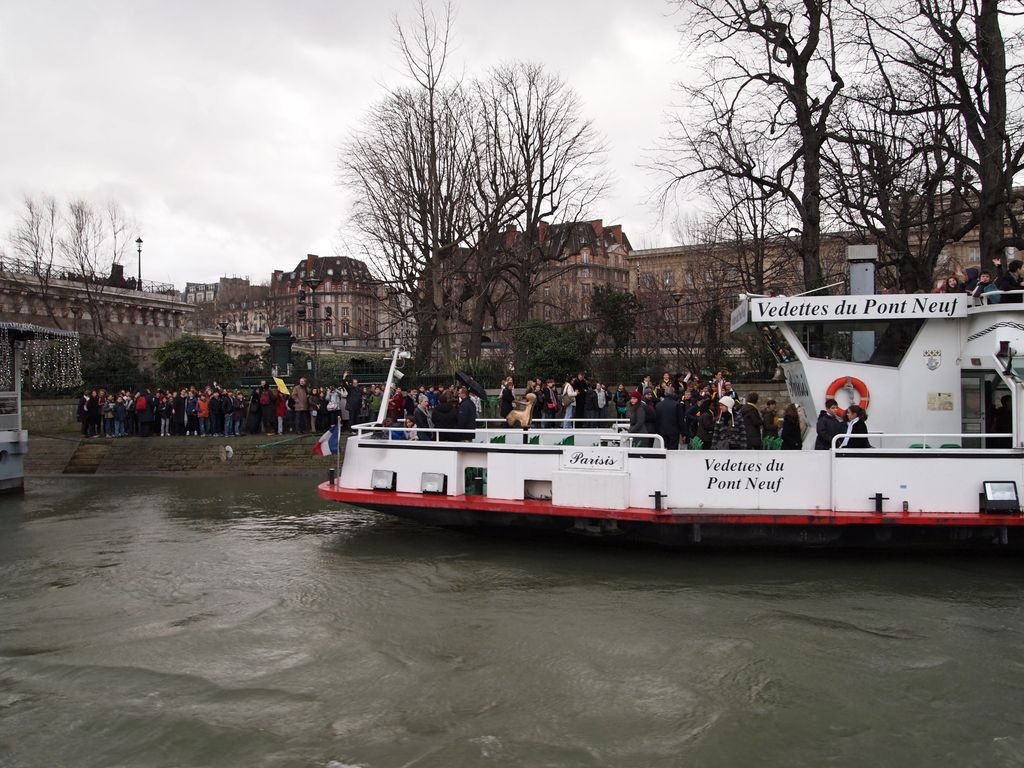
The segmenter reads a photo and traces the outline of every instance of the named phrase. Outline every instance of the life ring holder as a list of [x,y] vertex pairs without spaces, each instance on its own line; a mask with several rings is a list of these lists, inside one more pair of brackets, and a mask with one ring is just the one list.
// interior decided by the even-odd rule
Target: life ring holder
[[845,376],[836,379],[830,384],[826,391],[826,399],[834,398],[838,391],[848,386],[852,387],[859,395],[860,399],[857,405],[866,411],[870,401],[870,393],[865,383],[858,378],[850,376]]

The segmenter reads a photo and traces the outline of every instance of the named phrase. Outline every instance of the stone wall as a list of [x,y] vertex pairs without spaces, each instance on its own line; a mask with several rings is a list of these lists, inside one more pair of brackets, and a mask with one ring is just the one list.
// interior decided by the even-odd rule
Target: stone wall
[[79,430],[80,426],[76,420],[77,400],[69,398],[61,399],[22,399],[22,428],[33,432],[46,434],[57,433],[73,433]]
[[[208,475],[266,476],[271,475],[305,476],[326,480],[328,468],[337,465],[337,456],[322,457],[312,455],[312,447],[318,437],[307,435],[297,439],[256,436],[233,438],[161,437],[112,439],[96,438],[92,439],[29,434],[29,451],[25,459],[25,472],[27,477],[63,473],[80,444],[101,447],[102,456],[95,468],[96,475],[116,475],[182,473]],[[231,447],[230,458],[221,451],[226,445]]]

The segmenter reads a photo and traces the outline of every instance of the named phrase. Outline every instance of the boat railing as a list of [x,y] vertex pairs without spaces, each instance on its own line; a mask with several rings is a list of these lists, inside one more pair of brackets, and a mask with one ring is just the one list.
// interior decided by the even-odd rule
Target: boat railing
[[[864,434],[848,435],[853,438],[867,438],[871,443],[871,448],[845,448],[841,445],[847,436],[845,432],[833,437],[831,452],[852,450],[863,451],[883,451],[887,453],[904,452],[910,455],[916,455],[923,451],[938,452],[975,451],[981,449],[1006,452],[1011,450],[1012,434],[1004,433],[893,433],[869,432]],[[990,445],[992,440],[997,440],[1004,444]]]
[[997,290],[987,291],[976,296],[974,298],[978,304],[985,305],[1012,303],[1010,302],[1003,302],[1001,296],[1014,295],[1022,296],[1022,300],[1024,300],[1024,289],[1020,290],[1013,290],[1007,291]]
[[[472,429],[440,428],[433,427],[416,430],[416,443],[459,444],[488,444],[514,446],[525,448],[545,448],[570,446],[581,447],[611,447],[664,449],[664,441],[661,435],[628,433],[626,422],[615,422],[609,426],[588,428],[533,428],[525,429],[509,427],[503,420],[480,420],[492,424]],[[407,443],[406,431],[403,427],[364,423],[352,427],[353,436],[368,440]]]

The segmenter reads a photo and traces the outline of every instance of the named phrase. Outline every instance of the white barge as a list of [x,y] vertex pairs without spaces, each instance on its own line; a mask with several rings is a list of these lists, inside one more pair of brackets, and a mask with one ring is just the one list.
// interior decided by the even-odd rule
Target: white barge
[[[666,450],[658,435],[639,441],[616,422],[598,429],[511,429],[502,423],[478,422],[478,428],[443,440],[389,441],[377,423],[354,427],[337,474],[318,488],[323,498],[441,526],[575,534],[686,547],[751,545],[1016,549],[1024,546],[1024,524],[1018,494],[1024,482],[1024,437],[1021,433],[1024,307],[1012,293],[996,304],[963,295],[868,295],[743,298],[732,316],[733,330],[763,333],[785,372],[791,399],[802,407],[811,423],[802,450]],[[838,437],[827,450],[813,450],[815,417],[832,395],[843,405],[859,402],[867,409],[870,449],[842,448]],[[1010,429],[997,433],[992,429],[994,408],[1009,397]],[[396,350],[392,372],[401,358]]]

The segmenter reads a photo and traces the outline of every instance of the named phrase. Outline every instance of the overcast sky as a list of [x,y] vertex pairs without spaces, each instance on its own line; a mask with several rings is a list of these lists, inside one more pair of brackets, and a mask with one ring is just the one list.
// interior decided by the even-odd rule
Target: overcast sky
[[[115,199],[137,220],[144,241],[142,277],[183,286],[186,281],[212,281],[223,275],[247,276],[263,283],[274,268],[290,268],[307,252],[329,255],[346,252],[337,235],[348,213],[348,202],[336,179],[337,148],[388,87],[404,83],[393,41],[393,15],[411,19],[412,0],[323,0],[167,1],[6,0],[0,3],[0,97],[5,117],[0,123],[0,233],[5,244],[24,195],[48,193],[62,201],[79,197],[98,203]],[[683,75],[676,18],[664,0],[521,0],[508,6],[487,0],[463,0],[457,6],[455,59],[467,76],[482,73],[492,64],[515,59],[538,61],[573,85],[610,147],[609,166],[617,180],[597,214],[608,223],[621,223],[635,247],[669,245],[648,199],[656,180],[640,166],[662,130],[663,113],[678,100],[674,85]],[[125,262],[128,276],[136,273],[134,253]]]

